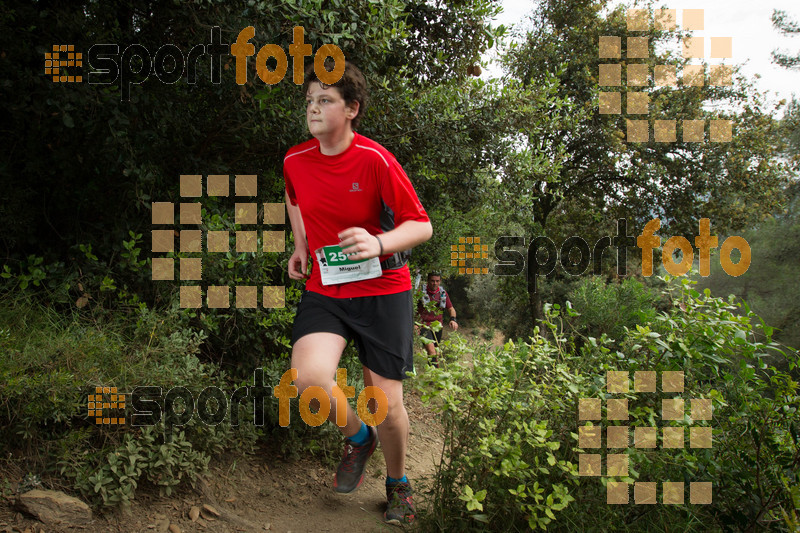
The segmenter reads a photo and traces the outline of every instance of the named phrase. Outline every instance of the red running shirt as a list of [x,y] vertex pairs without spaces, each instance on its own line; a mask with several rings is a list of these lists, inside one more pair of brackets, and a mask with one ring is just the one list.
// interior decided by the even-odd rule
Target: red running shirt
[[[292,204],[300,208],[310,251],[315,263],[310,279],[306,283],[307,290],[335,298],[347,298],[398,293],[412,288],[408,265],[396,270],[384,270],[383,275],[377,278],[335,285],[322,285],[314,251],[320,247],[339,244],[338,233],[350,227],[361,227],[373,235],[383,233],[409,220],[428,222],[429,218],[418,198],[409,179],[393,155],[379,144],[355,132],[353,143],[343,152],[332,157],[320,153],[318,139],[312,139],[290,149],[284,159],[284,176],[287,194]],[[381,261],[388,259],[391,253],[380,257]]]
[[[434,293],[429,292],[426,285],[423,289],[422,297],[418,302],[418,311],[421,321],[428,325],[435,321],[443,322],[443,313],[439,311],[442,309],[451,309],[453,306],[451,302],[447,291],[443,291],[441,287],[437,287]],[[436,303],[438,314],[425,309],[425,305],[432,300]],[[444,293],[444,305],[442,305],[442,293]]]

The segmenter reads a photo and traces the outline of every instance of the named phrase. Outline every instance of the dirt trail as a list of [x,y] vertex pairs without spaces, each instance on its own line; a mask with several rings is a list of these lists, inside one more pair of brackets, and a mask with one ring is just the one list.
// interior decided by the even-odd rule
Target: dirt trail
[[[380,446],[367,465],[364,484],[352,495],[338,495],[332,488],[334,469],[324,465],[320,459],[306,457],[296,461],[277,459],[275,454],[264,451],[237,460],[222,458],[210,466],[204,494],[189,487],[182,489],[170,498],[162,498],[143,490],[138,491],[128,513],[117,512],[96,516],[92,524],[85,527],[53,528],[18,514],[5,504],[0,505],[0,532],[89,532],[132,532],[167,531],[168,525],[175,524],[182,533],[197,532],[215,532],[225,533],[241,531],[310,532],[356,531],[361,532],[398,530],[381,522],[385,506],[385,464]],[[414,391],[406,391],[406,405],[412,426],[407,457],[407,474],[417,492],[414,499],[419,507],[426,504],[421,490],[433,472],[441,452],[442,440],[440,427]],[[188,517],[192,506],[201,508],[204,503],[210,503],[223,516],[212,521],[206,512],[195,522]]]
[[[385,505],[385,463],[380,446],[367,465],[364,484],[352,495],[339,495],[332,490],[334,467],[325,465],[320,458],[304,457],[298,460],[281,459],[278,453],[263,450],[247,457],[219,457],[210,465],[208,474],[197,490],[188,487],[182,488],[170,498],[161,498],[144,488],[139,489],[128,513],[117,511],[103,515],[96,514],[92,524],[85,527],[52,528],[17,513],[5,502],[0,503],[0,533],[35,533],[118,532],[131,533],[168,531],[170,525],[177,526],[181,533],[208,532],[230,533],[239,531],[304,532],[315,533],[341,531],[366,532],[399,530],[382,522]],[[440,459],[443,439],[441,426],[432,411],[423,405],[417,392],[406,387],[405,397],[411,428],[407,458],[407,474],[415,489],[415,502],[418,509],[427,507],[424,491]],[[488,336],[482,330],[473,334],[458,332],[470,343],[484,343],[489,338],[495,347],[502,346],[503,338],[497,331]],[[210,504],[222,515],[215,519],[206,512],[194,522],[189,516],[192,507],[202,508],[203,504]],[[462,363],[471,364],[471,356],[469,352],[462,354]]]

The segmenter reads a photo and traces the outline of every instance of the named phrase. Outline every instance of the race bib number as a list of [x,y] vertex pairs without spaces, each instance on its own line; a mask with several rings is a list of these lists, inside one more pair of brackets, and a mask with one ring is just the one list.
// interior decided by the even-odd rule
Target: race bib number
[[355,261],[350,259],[348,255],[343,252],[341,247],[337,245],[320,247],[315,252],[320,270],[322,285],[331,285],[376,278],[382,276],[382,270],[378,258]]

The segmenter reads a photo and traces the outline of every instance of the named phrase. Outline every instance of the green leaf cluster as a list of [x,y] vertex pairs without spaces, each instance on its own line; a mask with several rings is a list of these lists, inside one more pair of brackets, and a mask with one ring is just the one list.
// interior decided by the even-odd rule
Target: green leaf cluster
[[[800,357],[772,340],[774,330],[754,315],[744,303],[712,297],[709,291],[698,292],[691,281],[665,278],[662,296],[669,305],[643,322],[622,328],[619,338],[587,336],[578,331],[567,332],[562,323],[579,315],[571,304],[544,306],[546,335],[536,333],[528,343],[509,343],[494,351],[474,346],[460,348],[472,353],[472,363],[431,369],[416,378],[426,400],[442,414],[446,437],[432,489],[433,510],[423,517],[423,525],[450,531],[502,531],[542,528],[573,531],[712,530],[747,531],[796,524],[800,463]],[[619,451],[579,449],[577,412],[579,398],[626,398],[628,421],[594,421],[592,425],[626,425],[630,428],[671,426],[683,428],[686,443],[682,448],[635,448]],[[711,505],[683,505],[627,506],[607,505],[605,487],[609,479],[626,483],[676,481],[711,481],[714,491]],[[606,385],[606,371],[627,371],[632,380],[636,371],[683,371],[685,391],[678,395],[661,391],[609,394]],[[579,453],[625,453],[630,461],[627,476],[577,477]],[[684,398],[684,416],[672,422],[662,419],[662,399]],[[711,399],[712,420],[692,420],[691,398]],[[691,428],[711,427],[711,448],[689,447]]]

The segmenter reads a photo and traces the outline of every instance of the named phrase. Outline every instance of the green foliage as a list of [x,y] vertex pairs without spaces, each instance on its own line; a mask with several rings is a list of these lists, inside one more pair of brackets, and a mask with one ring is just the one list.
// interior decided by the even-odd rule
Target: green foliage
[[20,297],[34,299],[70,314],[76,309],[83,309],[96,320],[121,312],[133,314],[147,309],[147,305],[143,300],[150,299],[154,288],[149,258],[141,259],[143,249],[142,234],[128,231],[129,240],[121,239],[121,245],[114,247],[121,258],[120,262],[104,263],[93,253],[92,244],[78,244],[71,247],[70,252],[73,256],[67,264],[62,261],[46,263],[44,257],[31,255],[16,264],[12,262],[4,265],[0,277],[0,295],[11,298]]
[[795,171],[800,170],[800,99],[794,97],[786,109],[780,124],[782,134],[785,144],[784,154],[789,158],[793,165]]
[[229,382],[210,365],[201,363],[196,355],[204,338],[202,334],[180,326],[178,314],[161,314],[145,309],[141,310],[134,326],[123,327],[120,322],[94,322],[75,316],[64,317],[25,298],[7,299],[0,315],[0,380],[3,384],[3,394],[0,398],[0,449],[5,455],[14,451],[25,452],[27,465],[49,475],[58,472],[58,486],[69,488],[69,482],[94,504],[110,506],[128,504],[143,481],[157,488],[167,496],[180,484],[194,479],[203,472],[210,458],[231,449],[251,451],[260,431],[253,424],[253,406],[239,405],[239,427],[233,428],[228,419],[215,426],[200,423],[196,417],[174,431],[171,439],[165,437],[164,418],[158,425],[140,430],[127,426],[96,425],[86,415],[88,394],[94,393],[94,386],[111,386],[128,395],[137,385],[160,386],[165,392],[174,387],[186,387],[196,398],[205,387],[216,386],[226,390]]
[[432,499],[434,510],[424,518],[426,524],[439,530],[458,531],[481,529],[505,531],[523,528],[545,528],[572,500],[567,487],[574,483],[575,465],[561,458],[563,429],[550,414],[560,409],[565,421],[572,415],[567,414],[584,379],[570,373],[565,365],[556,362],[560,357],[558,349],[546,344],[532,345],[507,343],[504,349],[491,352],[485,347],[473,351],[473,368],[453,364],[441,369],[428,368],[424,374],[416,378],[416,384],[423,392],[423,399],[441,414],[445,429],[445,439],[440,463],[435,474]]
[[603,279],[598,277],[589,277],[581,280],[568,297],[578,315],[575,320],[575,326],[583,335],[597,337],[605,334],[611,338],[622,338],[625,328],[632,329],[637,325],[649,324],[655,315],[655,298],[642,283],[632,278],[626,279],[620,283],[605,283]]
[[[746,301],[754,312],[775,328],[774,338],[784,344],[795,347],[800,346],[800,289],[794,281],[797,275],[794,265],[800,254],[800,211],[798,190],[796,186],[787,190],[787,206],[785,210],[740,233],[750,246],[751,262],[749,269],[738,277],[729,276],[720,265],[718,252],[712,255],[710,261],[711,268],[710,275],[705,278],[694,276],[698,281],[698,289],[708,288],[715,294],[725,295],[732,294]],[[727,236],[719,235],[720,246]]]
[[[83,456],[65,451],[58,462],[58,473],[74,481],[75,488],[94,505],[112,507],[129,505],[141,483],[145,482],[158,489],[160,495],[169,496],[181,483],[188,482],[193,486],[197,477],[206,473],[210,459],[229,449],[252,453],[256,435],[253,426],[246,421],[252,420],[252,408],[250,418],[241,417],[245,422],[244,427],[234,430],[227,421],[217,426],[211,426],[197,422],[194,418],[180,431],[174,432],[169,439],[165,439],[164,419],[154,426],[144,427],[141,431],[125,433],[120,443],[115,447],[87,450]],[[71,433],[69,437],[81,434]]]
[[[599,68],[609,60],[599,57],[600,36],[626,35],[626,7],[603,0],[545,0],[538,2],[519,43],[513,43],[502,58],[508,77],[525,88],[553,88],[545,120],[518,131],[516,153],[504,160],[500,211],[506,213],[506,219],[524,225],[526,238],[556,233],[578,220],[600,221],[626,218],[637,223],[652,219],[655,213],[669,223],[672,235],[690,234],[701,217],[710,218],[719,229],[738,229],[762,219],[782,204],[782,190],[791,177],[777,141],[781,132],[771,115],[775,109],[736,71],[731,86],[716,87],[707,82],[701,87],[641,87],[649,99],[648,142],[626,142],[626,115],[598,113],[598,102],[600,92],[622,93],[628,88],[600,86]],[[730,142],[683,143],[679,127],[676,142],[654,142],[654,119],[683,119],[731,121],[733,134]],[[636,61],[652,70],[655,65],[674,65],[679,71],[689,60],[679,55],[681,33],[653,29],[641,34],[649,43],[648,57]],[[527,288],[531,318],[540,320],[542,296],[536,281],[530,278]],[[641,7],[651,11],[656,5],[649,1]]]
[[[502,8],[498,3],[485,0],[469,0],[460,2],[439,3],[425,2],[405,2],[404,15],[410,32],[389,62],[398,66],[409,64],[409,71],[413,74],[412,79],[421,84],[428,84],[435,80],[462,78],[467,74],[468,66],[478,61],[483,52],[494,46],[494,41],[502,36],[506,30],[501,26],[497,28],[491,27],[491,21]],[[467,24],[465,18],[473,19]]]
[[[288,49],[294,25],[305,27],[305,40],[315,51],[324,44],[334,44],[366,73],[372,92],[363,131],[393,150],[405,145],[397,154],[402,164],[416,171],[414,147],[456,155],[454,138],[436,133],[459,126],[457,105],[471,96],[485,102],[479,84],[465,84],[466,70],[504,32],[489,23],[499,7],[489,0],[470,0],[433,5],[424,1],[393,1],[322,2],[318,0],[294,0],[290,2],[193,0],[188,2],[157,0],[142,9],[119,2],[15,5],[0,16],[2,49],[25,69],[3,61],[2,108],[8,126],[2,130],[0,183],[10,198],[0,206],[0,244],[14,263],[33,253],[48,262],[68,261],[69,246],[76,242],[91,244],[98,258],[107,263],[119,258],[116,246],[131,231],[144,234],[150,227],[150,204],[155,201],[179,201],[178,178],[182,173],[259,175],[258,202],[283,201],[282,158],[289,147],[308,138],[299,88],[288,78],[275,85],[266,85],[255,75],[255,57],[249,58],[246,85],[236,84],[234,59],[225,56],[219,83],[211,83],[209,56],[199,59],[197,84],[189,84],[184,77],[173,84],[161,83],[153,73],[145,83],[132,85],[129,100],[122,100],[119,80],[112,84],[56,84],[29,65],[39,65],[52,43],[74,43],[78,51],[99,43],[140,44],[153,53],[166,43],[177,46],[185,55],[193,46],[210,41],[210,27],[220,26],[222,43],[232,43],[243,27],[254,26],[256,50],[271,42]],[[492,108],[486,107],[460,139],[474,137],[471,149],[493,135],[480,125]],[[412,129],[414,113],[426,113],[425,130]],[[432,95],[441,95],[445,108],[421,105]],[[467,85],[478,88],[461,95]],[[442,182],[446,176],[440,172],[435,179]]]
[[[94,426],[77,414],[86,404],[74,384],[112,384],[125,391],[144,382],[165,387],[186,386],[194,395],[205,386],[241,383],[250,367],[262,366],[273,384],[288,366],[288,337],[300,286],[285,279],[287,254],[202,253],[203,281],[231,285],[286,286],[286,306],[281,309],[179,309],[177,283],[152,280],[149,236],[153,201],[180,203],[178,181],[181,174],[258,174],[257,204],[283,201],[282,159],[288,147],[308,139],[299,87],[287,80],[270,87],[255,78],[255,56],[248,61],[248,84],[236,85],[234,61],[224,58],[219,84],[211,83],[209,57],[199,59],[197,83],[161,83],[153,73],[145,83],[132,85],[129,100],[121,98],[122,84],[55,84],[41,74],[42,59],[53,43],[69,43],[85,53],[96,43],[140,44],[153,53],[168,42],[185,52],[209,40],[211,27],[220,26],[223,43],[233,42],[242,28],[253,25],[257,50],[269,42],[288,47],[294,26],[302,26],[312,50],[331,42],[364,71],[372,90],[363,132],[395,151],[438,220],[453,220],[453,232],[470,233],[458,220],[462,210],[476,208],[480,187],[453,205],[437,197],[461,189],[460,183],[484,184],[494,135],[514,109],[495,114],[496,93],[477,81],[465,81],[467,68],[504,32],[489,25],[498,5],[487,0],[448,2],[362,0],[348,3],[313,0],[257,1],[156,0],[144,6],[115,2],[16,4],[0,13],[0,49],[15,62],[0,61],[3,125],[0,135],[0,187],[8,193],[0,208],[0,244],[3,248],[0,375],[3,385],[0,448],[24,447],[38,467],[51,473],[57,463],[64,475],[96,503],[125,504],[142,481],[169,489],[200,472],[207,457],[256,437],[254,428],[208,427],[189,422],[172,442],[147,441],[149,433],[129,434]],[[322,431],[302,425],[293,401],[294,424],[277,430],[277,407],[268,402],[266,431],[289,454],[307,448],[333,456],[341,435],[328,424]],[[203,197],[203,224],[188,227],[177,220],[174,228],[236,232],[231,199]],[[441,249],[451,244],[445,234],[422,257],[427,264],[442,260]],[[342,362],[358,389],[359,362],[349,348]],[[164,254],[179,262],[185,253]]]
[[516,339],[529,337],[533,330],[533,323],[528,306],[527,289],[524,275],[499,277],[495,276],[475,276],[471,281],[467,291],[470,309],[475,313],[477,322],[491,327],[495,327],[501,330],[507,338]]
[[169,496],[175,488],[185,479],[194,484],[194,480],[200,475],[206,472],[210,457],[194,448],[181,431],[169,442],[163,442],[158,434],[163,432],[163,427],[146,427],[137,438],[128,433],[119,447],[115,450],[106,454],[105,461],[101,460],[99,465],[79,472],[69,471],[66,465],[62,466],[61,473],[75,478],[76,486],[92,503],[110,507],[117,506],[128,506],[133,498],[140,479],[145,479],[159,488],[159,494]]
[[[264,247],[262,235],[258,234],[256,244],[257,252],[236,252],[236,233],[245,227],[235,223],[235,198],[208,198],[203,202],[202,217],[203,222],[198,228],[204,233],[211,231],[225,231],[229,236],[229,251],[224,253],[205,251],[199,255],[202,267],[202,279],[207,280],[220,280],[221,285],[228,285],[232,301],[236,298],[236,286],[257,286],[257,306],[253,308],[234,307],[219,309],[208,308],[183,310],[186,324],[205,333],[209,339],[203,348],[205,354],[213,360],[233,365],[231,371],[236,372],[235,367],[255,368],[257,362],[269,354],[274,356],[290,349],[290,336],[295,307],[300,298],[301,290],[298,284],[285,284],[285,306],[274,309],[263,309],[261,287],[272,285],[282,286],[286,281],[284,271],[286,259],[283,254],[261,252]],[[176,252],[166,254],[178,263],[181,257],[198,257],[198,254]],[[172,289],[170,301],[173,308],[177,306],[178,293],[176,284],[169,283]],[[285,249],[291,249],[291,240],[284,244]],[[259,210],[258,216],[263,219],[263,212]],[[227,357],[232,358],[230,362],[223,360]]]
[[[65,310],[76,306],[95,318],[122,310],[134,316],[140,306],[175,309],[176,282],[152,282],[149,255],[152,202],[181,202],[177,185],[181,174],[258,174],[257,203],[283,201],[282,158],[289,147],[308,138],[300,89],[288,79],[268,86],[255,77],[255,56],[248,61],[248,84],[236,85],[234,59],[224,56],[219,83],[211,83],[209,57],[198,60],[198,83],[161,83],[152,72],[147,82],[132,85],[129,100],[122,100],[120,84],[55,84],[43,75],[2,62],[4,96],[1,105],[8,124],[1,144],[0,185],[10,196],[0,207],[0,245],[6,249],[2,289],[18,291],[36,287],[35,294]],[[254,25],[256,49],[267,43],[289,46],[294,25],[305,27],[305,40],[316,51],[322,44],[334,43],[365,72],[372,94],[361,129],[396,153],[437,221],[452,220],[452,231],[469,234],[469,226],[458,223],[462,211],[476,208],[487,178],[485,169],[497,155],[495,147],[507,141],[499,133],[515,109],[479,79],[468,81],[466,71],[504,31],[489,24],[499,6],[488,0],[470,0],[433,5],[425,1],[322,2],[318,0],[209,2],[156,0],[145,9],[117,2],[17,5],[0,16],[2,50],[23,65],[41,64],[48,43],[71,43],[84,52],[95,43],[140,44],[152,52],[168,42],[185,52],[210,38],[210,27],[220,26],[222,42],[232,43],[242,28]],[[203,358],[245,367],[287,348],[292,309],[299,296],[298,286],[285,277],[287,254],[238,253],[202,255],[203,279],[222,284],[287,285],[286,308],[268,311],[236,308],[186,312],[182,325],[203,330],[208,337],[202,348]],[[231,200],[204,198],[203,229],[235,231]],[[444,264],[449,235],[440,231],[438,239],[419,254],[421,264]],[[198,228],[178,223],[175,230]],[[178,252],[166,255],[178,259],[187,255]]]
[[[473,368],[452,365],[445,369],[429,369],[417,380],[428,401],[443,414],[445,437],[442,460],[433,481],[433,510],[423,518],[423,525],[450,531],[483,530],[503,531],[542,527],[573,531],[711,530],[752,531],[779,523],[796,524],[800,458],[800,386],[798,382],[800,358],[772,341],[773,329],[732,298],[726,301],[696,291],[688,278],[676,282],[667,278],[663,296],[671,302],[667,310],[653,315],[647,323],[624,329],[616,340],[603,333],[599,337],[565,334],[563,322],[577,320],[575,309],[545,305],[547,337],[536,334],[529,343],[509,344],[493,353],[474,349]],[[629,470],[626,477],[575,477],[579,452],[604,453],[579,449],[575,414],[579,398],[607,398],[606,371],[653,371],[682,370],[685,375],[685,417],[676,421],[661,421],[662,400],[677,397],[674,393],[626,393],[629,419],[623,424],[632,427],[681,426],[687,438],[690,426],[712,427],[712,448],[684,448],[628,448]],[[714,499],[710,505],[607,506],[605,485],[609,479],[630,483],[638,481],[711,481]],[[709,421],[691,419],[690,398],[710,398],[714,417]],[[629,289],[642,297],[642,306],[650,302],[641,286]]]
[[[650,97],[651,118],[649,128],[653,130],[652,117],[707,119],[723,118],[733,120],[733,140],[729,143],[657,143],[652,138],[646,143],[625,142],[625,115],[597,113],[598,92],[613,89],[599,86],[599,64],[607,61],[599,57],[599,35],[626,35],[626,6],[612,7],[608,0],[574,1],[541,1],[530,18],[523,42],[510,48],[503,61],[510,76],[529,86],[547,85],[554,76],[559,83],[555,96],[564,104],[552,111],[548,125],[525,136],[527,147],[549,146],[556,164],[555,177],[534,171],[508,172],[508,176],[536,198],[532,204],[525,196],[509,196],[511,212],[534,207],[536,219],[543,227],[564,199],[581,198],[595,215],[650,220],[655,205],[669,218],[673,234],[693,229],[699,216],[710,217],[715,225],[739,228],[751,220],[757,220],[780,204],[780,191],[787,178],[785,166],[776,158],[775,125],[763,97],[738,75],[731,87],[683,87],[679,90],[654,87],[642,88]],[[688,61],[678,54],[681,33],[651,30],[646,33],[650,48],[649,57],[638,62],[649,65],[670,64],[680,67]],[[724,100],[733,111],[720,112]],[[641,7],[652,9],[653,3]]]
[[[780,509],[792,504],[784,483],[785,476],[790,485],[796,483],[800,460],[798,403],[800,399],[796,378],[799,359],[796,354],[788,354],[771,341],[773,330],[752,314],[746,305],[711,297],[708,289],[702,294],[691,288],[691,281],[683,279],[679,291],[672,292],[673,310],[657,316],[650,327],[639,327],[628,336],[629,347],[625,352],[638,369],[652,368],[683,369],[687,377],[686,397],[713,398],[713,435],[712,449],[683,450],[677,463],[692,472],[692,478],[700,476],[714,481],[715,501],[711,508],[697,509],[705,524],[714,521],[721,527],[747,530],[782,519]],[[650,479],[673,479],[680,475],[669,458],[662,454],[651,457]],[[765,341],[757,340],[756,331]]]
[[[800,35],[800,23],[792,20],[787,12],[782,10],[774,9],[772,15],[771,19],[774,27],[785,35],[792,36]],[[785,68],[793,69],[800,68],[800,53],[794,55],[773,51],[772,56],[775,63]]]
[[475,212],[465,216],[448,203],[443,205],[434,202],[432,208],[426,208],[433,227],[436,228],[430,240],[414,248],[411,259],[413,273],[413,266],[419,265],[422,277],[421,285],[425,285],[427,278],[427,272],[432,271],[440,272],[445,276],[457,274],[457,267],[451,266],[450,261],[451,245],[456,244],[459,236],[483,234],[473,221],[482,220],[481,213]]

